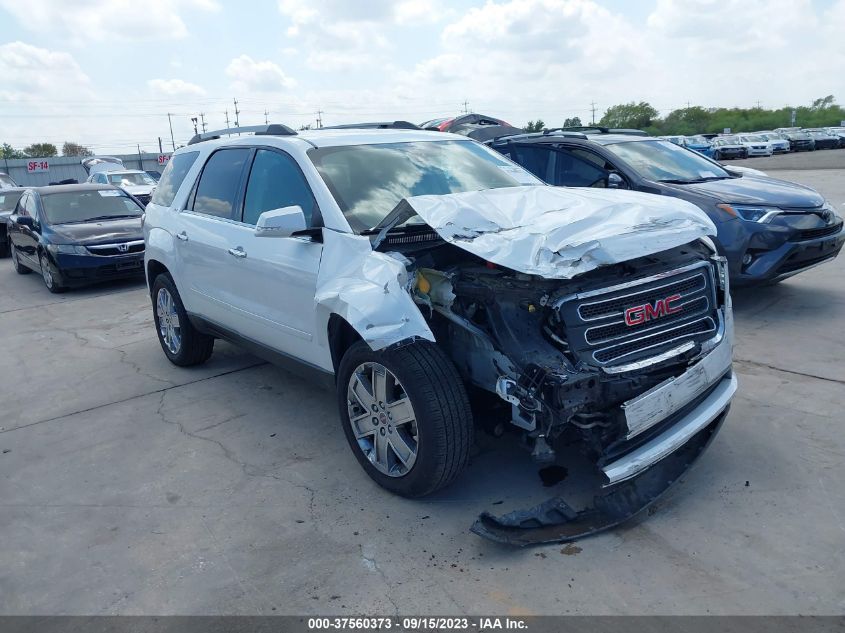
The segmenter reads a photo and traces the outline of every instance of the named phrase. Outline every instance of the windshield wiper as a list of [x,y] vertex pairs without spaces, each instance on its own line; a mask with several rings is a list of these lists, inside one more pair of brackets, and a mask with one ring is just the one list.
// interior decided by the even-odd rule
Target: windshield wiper
[[705,177],[693,179],[660,179],[659,182],[667,183],[672,184],[693,184],[706,182],[710,181],[726,179],[731,178],[731,176],[712,176],[710,177]]
[[364,235],[377,235],[373,241],[372,248],[375,250],[393,228],[407,221],[417,213],[404,197],[385,218],[372,228],[361,232]]
[[90,222],[102,220],[140,217],[140,215],[132,214],[123,214],[119,215],[109,215],[99,216],[78,221],[79,222]]

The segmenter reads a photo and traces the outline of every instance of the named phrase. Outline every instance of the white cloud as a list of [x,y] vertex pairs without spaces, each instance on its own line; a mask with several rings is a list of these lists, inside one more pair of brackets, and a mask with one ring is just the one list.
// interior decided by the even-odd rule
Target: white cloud
[[263,93],[284,91],[297,85],[295,80],[285,74],[277,64],[269,60],[259,61],[254,60],[249,56],[244,54],[231,60],[225,71],[226,75],[232,80],[232,85],[235,90],[242,93],[259,92]]
[[27,101],[42,105],[49,105],[52,98],[66,99],[75,97],[82,98],[89,95],[90,80],[70,54],[41,48],[18,41],[0,45],[0,75],[3,79],[0,85],[0,101]]
[[179,79],[152,79],[147,81],[147,85],[155,95],[165,97],[200,97],[206,95],[206,91],[198,85]]
[[112,41],[166,39],[179,39],[188,36],[188,29],[181,14],[188,11],[217,11],[220,7],[216,0],[148,0],[142,4],[134,0],[78,0],[70,4],[65,0],[41,0],[29,3],[18,0],[0,0],[0,7],[16,17],[23,26],[31,31],[42,32],[79,44],[95,41]]
[[292,22],[285,32],[289,37],[298,39],[304,52],[307,64],[315,70],[329,71],[356,68],[380,61],[391,48],[391,36],[395,36],[396,26],[412,26],[440,21],[455,13],[442,5],[441,0],[369,0],[365,2],[351,2],[347,0],[278,0],[278,10]]

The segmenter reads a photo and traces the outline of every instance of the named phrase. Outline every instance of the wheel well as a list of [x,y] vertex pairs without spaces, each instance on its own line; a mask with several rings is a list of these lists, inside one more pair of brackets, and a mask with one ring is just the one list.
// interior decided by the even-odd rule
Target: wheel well
[[169,272],[167,268],[161,263],[155,260],[150,260],[147,266],[147,278],[148,286],[152,289],[152,284],[156,277],[160,274]]
[[354,328],[345,320],[336,314],[332,314],[329,319],[327,328],[329,345],[334,369],[336,373],[342,358],[347,349],[362,338]]

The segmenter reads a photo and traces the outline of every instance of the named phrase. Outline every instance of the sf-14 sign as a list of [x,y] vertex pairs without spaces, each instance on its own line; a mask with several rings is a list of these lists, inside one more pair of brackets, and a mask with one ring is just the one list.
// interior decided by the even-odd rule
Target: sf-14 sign
[[27,162],[27,173],[42,172],[49,172],[49,164],[47,160],[42,160],[40,161],[35,160]]

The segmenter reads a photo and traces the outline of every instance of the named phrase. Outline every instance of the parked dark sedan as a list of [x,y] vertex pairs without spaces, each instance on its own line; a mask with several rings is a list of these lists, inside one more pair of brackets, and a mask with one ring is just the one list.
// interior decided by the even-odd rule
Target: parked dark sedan
[[787,138],[790,144],[790,151],[812,151],[816,149],[816,144],[812,136],[805,131],[797,130],[783,130],[780,133]]
[[681,198],[703,209],[717,226],[717,247],[728,260],[731,279],[737,285],[757,284],[781,280],[836,257],[845,242],[843,221],[824,198],[814,190],[797,184],[766,177],[733,172],[715,161],[667,141],[610,134],[590,135],[552,133],[548,134],[525,134],[497,139],[491,146],[551,184],[564,186],[621,188]]
[[67,288],[105,280],[143,275],[144,245],[141,222],[143,209],[136,200],[120,189],[108,185],[83,184],[30,188],[24,191],[7,223],[11,258],[15,269],[20,275],[35,271],[40,273],[47,288],[55,294]]
[[14,210],[18,201],[26,188],[15,187],[13,188],[0,189],[0,257],[6,257],[9,252],[9,247],[7,233],[7,222]]
[[838,149],[840,146],[840,141],[839,137],[834,135],[823,129],[805,129],[804,131],[812,137],[816,149]]

